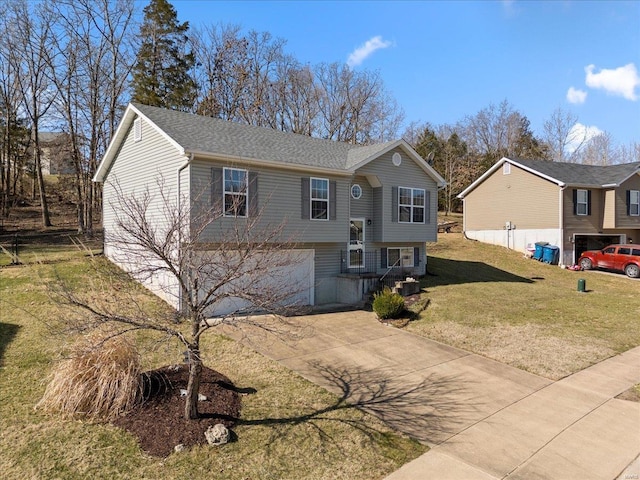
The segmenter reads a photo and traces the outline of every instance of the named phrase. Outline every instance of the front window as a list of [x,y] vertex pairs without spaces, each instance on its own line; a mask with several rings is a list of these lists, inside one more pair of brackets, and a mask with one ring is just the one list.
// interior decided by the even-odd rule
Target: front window
[[224,168],[224,212],[225,216],[238,217],[247,217],[247,200],[248,194],[247,190],[248,180],[248,174],[247,170],[230,168]]
[[311,190],[310,198],[311,204],[311,218],[317,220],[328,220],[329,202],[329,179],[311,178],[310,186]]
[[576,211],[576,215],[588,215],[588,190],[577,190]]
[[414,267],[414,258],[413,256],[414,252],[412,247],[401,247],[397,248],[387,248],[387,267]]
[[425,189],[419,189],[409,188],[403,187],[399,187],[398,190],[399,222],[406,223],[424,223],[425,213]]
[[640,190],[630,190],[629,207],[629,215],[634,216],[640,216]]

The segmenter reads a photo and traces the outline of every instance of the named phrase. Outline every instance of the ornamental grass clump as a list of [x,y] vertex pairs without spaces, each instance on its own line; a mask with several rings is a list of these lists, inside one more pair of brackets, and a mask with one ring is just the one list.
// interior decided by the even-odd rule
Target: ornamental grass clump
[[102,334],[93,334],[82,338],[72,346],[69,358],[62,360],[53,371],[43,397],[35,407],[47,412],[61,414],[66,417],[82,417],[94,420],[109,420],[131,409],[142,397],[141,365],[139,353],[133,344],[123,336],[107,337]]
[[396,319],[403,315],[405,311],[405,305],[404,298],[399,294],[392,291],[389,287],[385,287],[381,292],[374,294],[373,309],[379,319],[383,320],[390,319]]

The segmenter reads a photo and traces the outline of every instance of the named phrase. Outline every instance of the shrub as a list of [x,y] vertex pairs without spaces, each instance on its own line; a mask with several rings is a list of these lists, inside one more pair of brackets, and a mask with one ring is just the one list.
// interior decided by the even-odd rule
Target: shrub
[[64,416],[80,416],[92,419],[111,419],[133,407],[141,397],[141,372],[140,357],[134,345],[123,336],[107,337],[102,334],[93,334],[82,338],[71,347],[71,357],[63,360],[57,365],[51,375],[51,379],[42,398],[36,406],[48,412],[60,413]]
[[389,287],[385,287],[382,292],[374,294],[373,309],[374,311],[381,320],[399,318],[405,310],[404,298],[400,294],[392,292],[392,291]]

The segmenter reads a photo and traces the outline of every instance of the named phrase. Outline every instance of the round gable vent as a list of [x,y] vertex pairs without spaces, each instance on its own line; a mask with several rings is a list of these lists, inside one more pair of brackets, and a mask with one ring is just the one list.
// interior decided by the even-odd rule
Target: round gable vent
[[400,153],[397,152],[392,155],[392,161],[393,165],[398,166],[400,166],[402,161],[402,159]]

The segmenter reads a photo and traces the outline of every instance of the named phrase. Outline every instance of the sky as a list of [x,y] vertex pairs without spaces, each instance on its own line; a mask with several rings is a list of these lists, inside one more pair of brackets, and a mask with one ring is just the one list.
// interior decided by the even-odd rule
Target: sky
[[378,71],[387,90],[405,112],[405,123],[453,124],[491,105],[497,105],[504,100],[530,120],[535,135],[542,136],[542,125],[558,107],[578,117],[577,128],[592,134],[608,131],[616,144],[640,143],[640,1],[539,1],[508,0],[500,1],[384,1],[302,1],[256,1],[172,0],[180,22],[187,21],[194,27],[213,24],[238,25],[244,30],[266,31],[286,41],[285,52],[308,64],[343,62],[358,70]]

